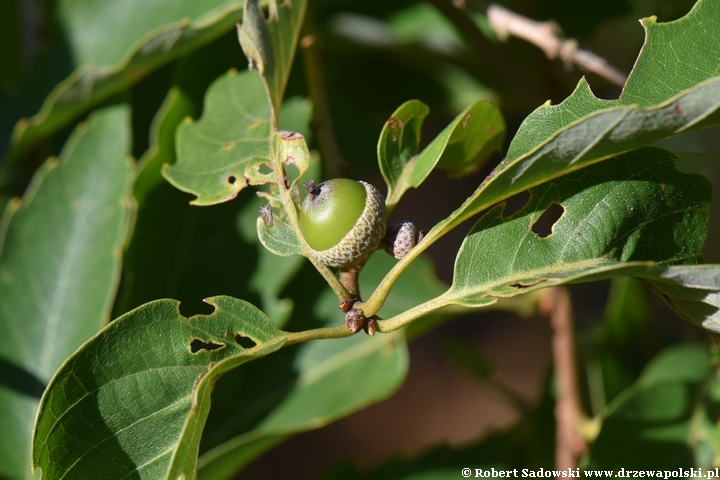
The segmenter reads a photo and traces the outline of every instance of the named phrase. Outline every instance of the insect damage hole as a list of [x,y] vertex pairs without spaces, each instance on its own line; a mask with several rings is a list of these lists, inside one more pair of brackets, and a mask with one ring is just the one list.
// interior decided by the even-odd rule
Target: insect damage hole
[[236,334],[234,338],[236,343],[242,347],[246,349],[248,349],[252,348],[256,346],[256,342],[250,338],[238,333],[239,334]]
[[231,185],[234,185],[237,181],[237,177],[234,175],[229,175],[227,178],[227,183]]
[[541,238],[546,238],[552,234],[552,230],[555,224],[561,217],[564,213],[564,209],[560,204],[552,203],[540,216],[532,226],[531,228],[534,233]]
[[190,344],[191,353],[196,354],[204,351],[209,352],[223,348],[226,345],[222,344],[218,344],[211,341],[206,342],[199,339],[194,339]]

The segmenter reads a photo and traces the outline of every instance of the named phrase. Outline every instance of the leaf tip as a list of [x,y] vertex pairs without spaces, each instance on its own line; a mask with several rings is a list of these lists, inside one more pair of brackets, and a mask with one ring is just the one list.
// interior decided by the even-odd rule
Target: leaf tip
[[219,307],[218,306],[216,300],[217,297],[207,297],[202,300],[202,302],[207,304],[213,307],[214,308],[213,313],[213,314],[217,312]]
[[649,27],[653,25],[657,24],[657,16],[653,15],[651,15],[651,16],[643,18],[639,20],[641,24],[645,27]]

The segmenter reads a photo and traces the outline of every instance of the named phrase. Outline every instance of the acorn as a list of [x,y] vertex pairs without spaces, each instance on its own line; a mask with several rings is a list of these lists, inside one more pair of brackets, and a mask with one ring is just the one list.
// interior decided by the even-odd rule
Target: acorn
[[386,223],[387,211],[382,194],[373,186],[365,182],[341,178],[326,181],[317,185],[312,181],[305,183],[307,194],[299,214],[299,227],[311,250],[312,255],[322,264],[332,267],[345,267],[362,264],[377,250],[386,231]]

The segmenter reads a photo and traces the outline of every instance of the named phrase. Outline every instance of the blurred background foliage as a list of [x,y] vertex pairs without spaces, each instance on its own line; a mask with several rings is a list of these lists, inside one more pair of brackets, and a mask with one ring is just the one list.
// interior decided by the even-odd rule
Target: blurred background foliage
[[[48,156],[57,155],[76,124],[96,108],[121,102],[132,106],[132,155],[139,160],[135,185],[136,221],[126,248],[122,280],[112,312],[113,318],[152,299],[181,299],[183,315],[211,311],[200,299],[213,295],[230,295],[253,302],[286,330],[299,330],[334,322],[322,280],[302,258],[275,258],[260,247],[253,227],[258,204],[250,190],[224,205],[205,208],[189,206],[190,196],[172,187],[158,175],[161,164],[174,162],[173,132],[185,116],[200,117],[207,86],[230,69],[247,69],[233,24],[242,17],[241,1],[156,1],[111,9],[98,7],[104,2],[69,0],[11,0],[0,3],[0,150],[4,152],[0,205],[23,193],[36,169]],[[527,303],[487,312],[453,312],[424,320],[410,328],[410,366],[402,386],[405,369],[355,409],[399,391],[391,398],[319,430],[302,433],[283,443],[295,430],[269,437],[249,455],[240,478],[428,478],[458,477],[460,468],[552,468],[554,455],[553,378],[550,357],[550,329]],[[413,1],[311,0],[306,18],[320,57],[313,64],[299,48],[288,87],[280,126],[303,132],[312,151],[319,143],[311,128],[308,75],[320,75],[340,154],[346,169],[342,175],[381,183],[376,160],[377,137],[390,114],[407,99],[418,98],[431,108],[423,127],[423,142],[429,141],[470,102],[486,98],[500,107],[508,124],[508,143],[524,117],[547,100],[557,104],[569,95],[584,73],[598,98],[617,98],[621,88],[594,74],[582,72],[546,57],[538,48],[514,37],[501,43],[484,16],[485,3],[468,0],[460,11],[447,0]],[[576,322],[577,363],[588,430],[593,430],[592,416],[607,415],[606,423],[584,463],[599,468],[646,466],[710,466],[720,458],[716,425],[720,389],[713,373],[716,353],[708,333],[684,324],[636,280],[622,279],[572,287]],[[678,18],[691,10],[692,0],[504,0],[497,3],[532,20],[554,20],[565,35],[628,74],[644,40],[639,18],[655,14],[662,23]],[[268,372],[291,378],[296,348],[257,362],[256,370],[229,375],[218,384],[203,451],[258,425],[292,381],[265,384]],[[428,229],[459,205],[502,157],[502,152],[476,175],[456,180],[435,171],[421,189],[409,192],[394,214]],[[437,293],[451,280],[454,256],[468,225],[442,238],[429,252],[433,265],[421,264],[420,281],[398,286],[399,310]],[[59,83],[85,85],[87,95],[72,98],[70,113],[40,119],[37,135],[23,144],[16,125],[37,114]],[[666,140],[662,145],[679,152],[702,152],[718,158],[717,128]],[[720,207],[715,196],[705,262],[720,263]],[[244,407],[232,400],[238,387],[262,392],[267,401]],[[176,32],[179,39],[187,28],[196,28],[185,42],[170,42],[157,32]],[[369,284],[389,266],[371,265],[363,280]],[[313,429],[351,412],[325,417],[296,431]],[[720,170],[713,165],[704,171],[717,188]],[[110,78],[112,87],[95,94],[93,88]],[[244,408],[256,409],[243,419],[231,416]],[[92,83],[83,83],[86,72],[97,72]],[[653,408],[659,413],[649,420],[641,414]],[[632,459],[617,456],[617,451],[632,452]],[[154,48],[156,39],[166,41],[163,48]]]

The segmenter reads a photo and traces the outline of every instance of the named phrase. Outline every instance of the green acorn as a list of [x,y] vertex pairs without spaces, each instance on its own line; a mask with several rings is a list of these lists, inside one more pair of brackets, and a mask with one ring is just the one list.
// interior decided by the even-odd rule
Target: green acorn
[[312,180],[306,183],[307,196],[303,202],[299,217],[300,229],[314,256],[319,262],[331,267],[345,267],[362,264],[377,250],[386,231],[387,210],[381,193],[373,186],[365,182],[348,179],[332,179],[316,185]]

